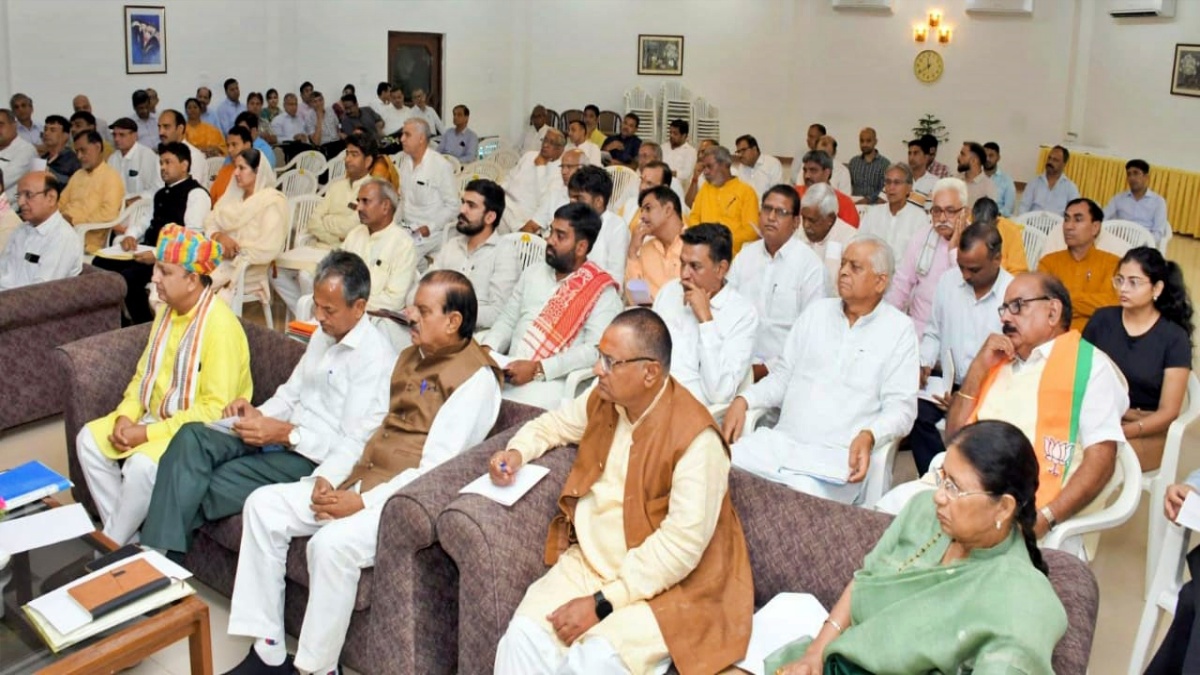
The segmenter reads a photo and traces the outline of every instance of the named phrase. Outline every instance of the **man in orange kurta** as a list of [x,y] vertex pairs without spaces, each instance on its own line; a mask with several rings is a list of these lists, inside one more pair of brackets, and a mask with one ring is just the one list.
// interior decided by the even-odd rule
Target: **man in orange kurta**
[[1119,298],[1111,281],[1117,272],[1120,259],[1114,254],[1099,250],[1096,245],[1103,219],[1103,209],[1090,199],[1078,198],[1068,203],[1064,214],[1063,235],[1068,249],[1046,255],[1039,262],[1038,271],[1054,275],[1065,285],[1070,294],[1073,307],[1072,329],[1081,330],[1097,309],[1118,304]]

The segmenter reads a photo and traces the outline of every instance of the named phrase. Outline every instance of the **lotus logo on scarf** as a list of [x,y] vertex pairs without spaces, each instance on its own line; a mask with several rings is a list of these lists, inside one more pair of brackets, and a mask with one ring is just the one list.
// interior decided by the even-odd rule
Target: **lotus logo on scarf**
[[1049,436],[1045,436],[1044,441],[1045,446],[1044,453],[1045,457],[1051,464],[1048,470],[1050,474],[1057,477],[1062,476],[1064,468],[1074,449],[1074,443],[1067,441],[1060,441]]

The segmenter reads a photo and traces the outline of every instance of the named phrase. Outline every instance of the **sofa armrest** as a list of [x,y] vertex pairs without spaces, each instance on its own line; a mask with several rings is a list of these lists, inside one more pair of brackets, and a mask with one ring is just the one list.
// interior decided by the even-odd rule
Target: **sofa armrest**
[[122,305],[126,290],[124,278],[118,274],[101,270],[85,264],[79,275],[4,291],[0,292],[0,331],[42,323],[61,317],[90,312],[99,306]]
[[556,513],[558,496],[575,457],[575,447],[555,448],[534,463],[549,467],[552,472],[511,507],[507,508],[478,495],[459,495],[437,518],[437,532],[442,547],[456,563],[459,573],[458,606],[471,610],[459,612],[458,643],[458,673],[492,673],[497,644],[530,584],[545,574],[544,547],[549,525]]
[[1050,571],[1049,578],[1066,611],[1069,626],[1054,650],[1052,663],[1054,672],[1061,675],[1085,675],[1088,671],[1092,643],[1098,614],[1099,592],[1097,581],[1089,566],[1074,555],[1056,550],[1043,549],[1042,553]]
[[151,324],[146,324],[99,334],[58,347],[55,351],[54,357],[65,380],[64,421],[70,479],[74,484],[72,491],[75,500],[83,504],[95,515],[95,509],[77,458],[75,440],[81,428],[90,421],[108,414],[115,409],[136,370],[137,362],[148,340]]

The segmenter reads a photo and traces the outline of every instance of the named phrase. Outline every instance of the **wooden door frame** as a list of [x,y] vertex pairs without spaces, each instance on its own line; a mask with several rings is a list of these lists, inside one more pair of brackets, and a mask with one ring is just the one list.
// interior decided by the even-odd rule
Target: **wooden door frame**
[[[444,42],[445,34],[439,33],[388,30],[387,61],[388,82],[395,85],[397,81],[396,75],[393,71],[393,61],[392,56],[394,48],[400,46],[416,46],[428,48],[432,54],[432,73],[430,89],[427,93],[429,104],[444,119],[443,101],[444,97]],[[410,104],[412,92],[405,90],[406,105]]]

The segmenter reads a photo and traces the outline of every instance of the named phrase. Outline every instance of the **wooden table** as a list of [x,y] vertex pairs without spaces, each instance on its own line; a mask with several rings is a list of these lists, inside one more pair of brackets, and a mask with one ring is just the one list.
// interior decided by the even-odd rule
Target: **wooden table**
[[[191,672],[195,675],[212,675],[213,667],[208,605],[194,594],[157,610],[149,616],[133,619],[123,628],[115,628],[115,632],[94,642],[84,641],[83,646],[68,648],[69,653],[36,672],[47,675],[92,675],[98,673],[116,673],[138,663],[179,640],[187,638],[189,642]],[[101,532],[97,531],[86,535],[92,545],[101,550],[116,551],[120,546]],[[53,508],[59,506],[58,502],[47,498],[46,503]]]

